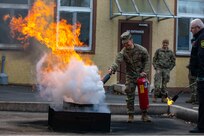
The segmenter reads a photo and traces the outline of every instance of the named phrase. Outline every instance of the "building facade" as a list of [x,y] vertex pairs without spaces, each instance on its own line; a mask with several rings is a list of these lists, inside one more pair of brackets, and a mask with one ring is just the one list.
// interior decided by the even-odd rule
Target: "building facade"
[[[170,41],[169,48],[173,50],[176,56],[176,66],[171,73],[171,79],[168,85],[170,87],[184,87],[188,85],[188,69],[185,67],[188,65],[191,48],[191,40],[192,36],[190,32],[190,21],[194,18],[204,18],[202,7],[204,0],[125,0],[53,0],[56,4],[56,8],[53,10],[56,16],[54,20],[58,21],[61,19],[65,19],[72,24],[78,22],[82,23],[80,39],[84,44],[84,46],[75,48],[81,55],[89,55],[94,63],[101,72],[102,76],[106,74],[109,66],[112,64],[117,53],[122,48],[120,38],[121,33],[127,30],[132,32],[134,42],[138,43],[145,47],[148,51],[152,60],[155,51],[162,46],[161,44],[162,40],[167,38]],[[0,0],[0,55],[6,56],[5,66],[4,70],[8,77],[9,84],[24,84],[29,85],[36,84],[36,79],[35,75],[36,63],[41,55],[41,51],[47,50],[46,48],[37,46],[38,41],[32,39],[32,46],[25,48],[21,48],[21,43],[10,36],[9,29],[9,22],[4,20],[3,19],[6,14],[10,14],[14,16],[19,16],[26,17],[35,0]],[[119,70],[106,84],[107,86],[119,83],[124,83],[124,66],[122,65]],[[150,78],[149,78],[151,83],[153,83],[153,77],[155,72],[151,64]],[[42,0],[48,2],[50,0]]]

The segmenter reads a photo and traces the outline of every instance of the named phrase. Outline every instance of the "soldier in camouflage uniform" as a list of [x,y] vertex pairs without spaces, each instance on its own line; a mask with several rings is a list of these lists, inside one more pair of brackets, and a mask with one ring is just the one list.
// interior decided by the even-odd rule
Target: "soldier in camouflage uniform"
[[168,48],[169,42],[170,41],[166,39],[162,41],[162,48],[157,49],[154,55],[153,60],[153,66],[156,72],[155,71],[154,82],[154,93],[153,102],[156,102],[156,98],[160,97],[160,96],[162,97],[161,101],[166,103],[167,101],[166,96],[167,98],[168,93],[166,89],[167,87],[167,83],[169,82],[170,78],[170,71],[174,68],[175,64],[175,56],[172,51]]
[[[149,60],[149,55],[146,49],[140,45],[136,44],[133,43],[132,35],[131,35],[129,31],[125,32],[121,35],[122,43],[124,47],[123,48],[118,54],[116,58],[114,63],[112,65],[109,70],[109,73],[113,73],[116,72],[118,67],[121,62],[125,62],[126,64],[126,85],[125,83],[126,88],[125,91],[127,96],[126,100],[127,104],[127,112],[129,116],[128,117],[128,122],[132,122],[134,119],[134,102],[135,98],[136,82],[137,78],[143,76],[141,77],[146,77],[148,72],[149,72],[150,63]],[[148,116],[147,114],[147,110],[143,110],[142,113],[142,118],[141,118],[144,122],[148,122],[151,121]]]
[[[191,91],[191,98],[190,99],[185,102],[188,103],[198,104],[198,98],[197,87],[196,78],[194,75],[193,77],[189,68],[189,64],[188,66],[185,67],[187,67],[189,71],[188,75],[189,83]],[[195,40],[195,38],[194,36],[191,40],[192,47],[193,46],[194,46],[196,38]]]
[[[197,87],[196,78],[194,75],[193,77],[189,68],[189,65],[185,66],[187,67],[189,72],[188,75],[189,83],[191,91],[191,98],[190,99],[185,102],[188,103],[198,104],[198,98]],[[196,38],[195,40],[195,38],[194,36],[191,40],[192,47],[193,46],[194,46]]]
[[187,67],[189,71],[188,75],[189,83],[191,91],[191,98],[190,99],[185,102],[187,103],[198,104],[198,100],[197,89],[196,77],[194,75],[193,77],[189,68],[189,64],[188,66],[185,67]]

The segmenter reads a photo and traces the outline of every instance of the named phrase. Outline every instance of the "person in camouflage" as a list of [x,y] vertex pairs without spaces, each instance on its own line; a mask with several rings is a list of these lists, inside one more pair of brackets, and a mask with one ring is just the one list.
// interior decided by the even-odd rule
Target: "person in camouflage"
[[[125,91],[127,96],[126,100],[127,106],[127,112],[129,116],[128,117],[128,122],[133,122],[134,118],[134,104],[135,96],[136,84],[136,80],[140,77],[147,77],[147,73],[149,72],[150,63],[149,59],[149,55],[146,49],[140,45],[133,43],[133,41],[131,33],[129,31],[125,31],[121,36],[123,46],[124,46],[122,50],[118,53],[114,63],[113,63],[108,72],[111,74],[116,72],[118,67],[121,62],[125,62],[126,66],[126,81],[125,85],[126,87]],[[145,122],[147,122],[151,121],[147,114],[147,110],[143,110],[141,119]]]
[[154,80],[154,89],[153,102],[156,102],[156,100],[158,97],[162,97],[161,101],[166,103],[167,101],[167,97],[168,93],[166,89],[167,87],[167,83],[169,82],[170,78],[170,71],[174,68],[175,64],[175,56],[173,52],[168,48],[169,42],[169,40],[168,39],[164,39],[162,42],[162,48],[157,49],[154,55],[153,60],[153,66],[156,72],[155,71]]
[[[191,98],[190,99],[185,102],[187,103],[198,104],[198,98],[197,87],[196,78],[194,75],[193,77],[189,68],[189,65],[185,66],[187,67],[189,72],[188,72],[189,86],[190,84],[191,94]],[[191,40],[192,47],[193,46],[194,46],[196,38],[195,40],[195,38],[194,36]]]
[[190,99],[185,102],[187,103],[198,104],[198,100],[197,87],[196,78],[194,75],[193,77],[189,68],[189,64],[188,66],[185,67],[187,67],[189,71],[188,75],[189,83],[191,91],[191,98]]

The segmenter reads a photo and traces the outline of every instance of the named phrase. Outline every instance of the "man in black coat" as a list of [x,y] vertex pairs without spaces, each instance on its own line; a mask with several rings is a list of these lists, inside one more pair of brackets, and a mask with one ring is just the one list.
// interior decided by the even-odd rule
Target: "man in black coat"
[[191,29],[191,31],[195,39],[195,42],[192,47],[190,59],[190,63],[189,67],[192,75],[193,76],[197,77],[197,88],[199,99],[199,105],[198,116],[197,127],[192,130],[188,131],[191,133],[204,133],[204,23],[199,19],[195,19],[193,20],[192,20],[190,25]]

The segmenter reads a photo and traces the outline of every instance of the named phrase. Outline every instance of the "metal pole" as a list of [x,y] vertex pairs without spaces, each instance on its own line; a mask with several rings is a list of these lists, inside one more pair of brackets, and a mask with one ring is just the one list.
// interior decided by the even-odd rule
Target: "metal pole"
[[3,56],[2,57],[2,62],[1,69],[1,73],[5,73],[4,72],[5,59],[7,57]]

